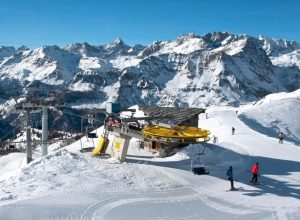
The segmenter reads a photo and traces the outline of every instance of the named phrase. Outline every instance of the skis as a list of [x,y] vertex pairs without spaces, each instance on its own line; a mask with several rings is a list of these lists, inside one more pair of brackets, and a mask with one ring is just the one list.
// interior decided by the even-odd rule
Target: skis
[[238,188],[231,188],[230,191],[238,191]]
[[227,192],[230,191],[238,191],[244,188],[240,187],[237,187],[239,188],[232,188],[228,190],[226,190]]
[[255,182],[251,180],[249,182],[253,185],[260,185],[262,183],[260,182]]

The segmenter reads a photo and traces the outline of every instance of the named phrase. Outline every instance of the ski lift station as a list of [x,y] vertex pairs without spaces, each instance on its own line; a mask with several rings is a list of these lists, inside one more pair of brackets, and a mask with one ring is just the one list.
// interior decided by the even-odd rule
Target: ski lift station
[[[150,152],[161,157],[171,156],[175,151],[175,148],[179,148],[191,144],[196,144],[203,143],[203,150],[201,150],[192,158],[199,158],[204,152],[206,143],[209,139],[210,131],[198,127],[199,114],[205,114],[205,109],[199,108],[157,107],[159,106],[140,106],[136,105],[126,109],[122,109],[120,103],[112,102],[108,102],[105,109],[94,109],[93,112],[100,112],[106,114],[103,126],[103,130],[102,134],[90,133],[87,131],[94,126],[94,117],[90,114],[86,117],[75,115],[81,118],[81,132],[83,132],[82,125],[83,119],[87,119],[89,124],[86,128],[86,137],[92,139],[93,147],[86,148],[82,148],[82,143],[80,138],[81,148],[81,152],[92,151],[92,156],[105,155],[110,154],[111,157],[116,159],[121,162],[125,161],[130,141],[133,138],[137,139],[139,144],[139,149]],[[43,109],[42,120],[42,156],[47,155],[48,141],[48,113],[47,108],[51,106],[41,105],[35,105],[31,103],[24,103],[16,109],[19,111],[26,111],[26,143],[27,164],[32,160],[32,156],[30,116],[30,112]],[[98,143],[94,144],[94,138],[98,138],[99,135]],[[199,149],[202,145],[196,145]]]
[[[110,155],[118,160],[122,162],[126,159],[129,143],[131,138],[135,138],[139,140],[140,148],[146,151],[157,152],[160,157],[170,156],[175,148],[182,147],[190,144],[204,142],[208,141],[210,132],[204,129],[198,128],[198,120],[199,114],[205,113],[205,109],[197,108],[156,107],[134,106],[128,109],[122,110],[119,103],[113,103],[111,102],[106,104],[106,118],[104,122],[104,127],[102,135],[99,138],[98,144],[91,153],[95,156],[106,153],[109,145],[110,147]],[[113,135],[113,140],[108,139],[109,134]]]

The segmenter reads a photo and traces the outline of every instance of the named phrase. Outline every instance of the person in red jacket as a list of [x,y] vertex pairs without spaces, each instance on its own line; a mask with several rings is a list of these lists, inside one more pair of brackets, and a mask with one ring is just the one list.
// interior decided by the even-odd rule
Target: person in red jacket
[[257,161],[252,167],[251,172],[253,176],[251,182],[257,183],[259,172],[259,164]]

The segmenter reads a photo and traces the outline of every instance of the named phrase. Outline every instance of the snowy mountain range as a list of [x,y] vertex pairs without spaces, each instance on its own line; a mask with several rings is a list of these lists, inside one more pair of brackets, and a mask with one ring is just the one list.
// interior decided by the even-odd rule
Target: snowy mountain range
[[0,91],[6,91],[7,96],[3,99],[8,99],[19,94],[23,94],[31,88],[50,89],[55,89],[59,88],[65,91],[65,102],[74,105],[90,104],[102,107],[106,101],[119,101],[125,106],[136,104],[146,105],[179,106],[236,105],[244,102],[255,101],[264,96],[276,92],[290,92],[300,88],[300,43],[266,38],[262,36],[256,37],[217,32],[200,36],[193,34],[182,35],[173,41],[157,41],[148,46],[136,45],[132,47],[126,44],[120,38],[106,45],[94,46],[84,43],[75,43],[62,48],[55,46],[46,46],[32,50],[25,47],[16,49],[12,47],[0,47]]

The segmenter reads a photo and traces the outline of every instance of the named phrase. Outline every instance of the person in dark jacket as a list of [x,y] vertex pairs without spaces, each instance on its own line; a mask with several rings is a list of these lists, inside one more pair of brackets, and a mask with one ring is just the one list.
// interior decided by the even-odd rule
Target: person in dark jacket
[[259,164],[257,161],[252,167],[251,172],[253,176],[252,175],[252,179],[251,182],[256,183],[257,183],[258,179],[259,171]]
[[278,137],[279,139],[279,143],[283,144],[284,133],[282,132],[280,132]]
[[231,190],[232,190],[236,189],[234,188],[233,175],[233,170],[231,165],[227,171],[226,175],[228,176],[228,180],[230,181],[231,185]]
[[236,128],[232,127],[232,135],[234,135],[235,131],[235,129]]

